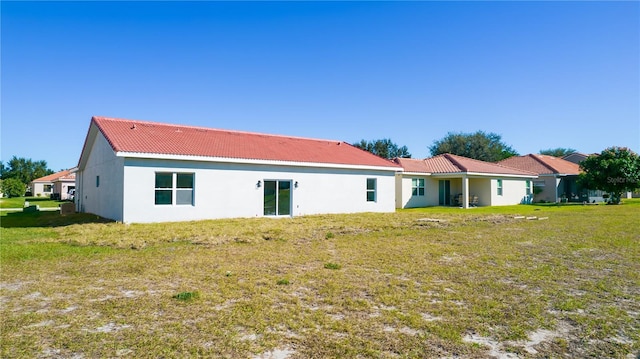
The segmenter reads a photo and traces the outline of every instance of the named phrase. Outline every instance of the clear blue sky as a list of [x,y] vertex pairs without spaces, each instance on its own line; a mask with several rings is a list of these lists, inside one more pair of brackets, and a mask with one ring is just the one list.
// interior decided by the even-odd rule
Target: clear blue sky
[[1,2],[1,158],[5,162],[14,155],[46,161],[53,170],[76,166],[92,115],[351,141],[387,138],[407,147],[416,159],[428,156],[428,146],[450,132],[494,131],[521,154],[534,153],[546,148],[571,147],[590,154],[614,145],[640,150],[640,2],[268,2]]

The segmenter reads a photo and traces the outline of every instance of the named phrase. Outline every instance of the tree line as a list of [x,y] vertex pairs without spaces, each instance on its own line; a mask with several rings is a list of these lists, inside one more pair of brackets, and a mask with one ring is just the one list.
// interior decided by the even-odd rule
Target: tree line
[[47,162],[43,160],[36,161],[20,157],[14,156],[6,163],[0,162],[0,176],[1,182],[0,187],[4,196],[15,197],[24,196],[28,185],[32,181],[37,178],[43,177],[54,173],[54,171],[48,168]]

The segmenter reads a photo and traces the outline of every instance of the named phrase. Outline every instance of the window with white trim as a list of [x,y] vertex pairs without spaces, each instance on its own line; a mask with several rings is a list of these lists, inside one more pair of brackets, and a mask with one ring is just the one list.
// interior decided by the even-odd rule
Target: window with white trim
[[367,189],[366,194],[367,202],[375,202],[376,200],[376,195],[377,179],[373,178],[367,178]]
[[43,192],[52,192],[53,185],[48,184],[44,184],[46,185],[43,185]]
[[425,192],[425,180],[422,178],[413,178],[412,181],[412,196],[424,196]]
[[530,180],[526,180],[526,195],[528,196],[532,194],[531,187],[531,182]]
[[194,191],[194,173],[189,173],[156,172],[155,177],[155,205],[193,205]]
[[503,194],[503,184],[502,179],[497,179],[497,194],[498,196],[502,196]]

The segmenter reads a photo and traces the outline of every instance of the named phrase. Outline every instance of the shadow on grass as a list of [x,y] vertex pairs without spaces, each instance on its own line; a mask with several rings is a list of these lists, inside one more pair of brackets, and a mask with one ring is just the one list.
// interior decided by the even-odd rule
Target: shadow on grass
[[85,213],[78,213],[65,215],[61,215],[58,211],[40,211],[31,213],[19,212],[8,212],[0,218],[0,227],[5,228],[18,228],[41,227],[55,227],[66,226],[74,224],[93,223],[110,223],[114,221],[93,214]]

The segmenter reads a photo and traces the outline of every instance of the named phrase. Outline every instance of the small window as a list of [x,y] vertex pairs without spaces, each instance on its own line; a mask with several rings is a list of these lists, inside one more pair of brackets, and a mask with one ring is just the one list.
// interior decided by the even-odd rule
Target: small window
[[502,179],[498,179],[497,182],[497,194],[498,196],[502,196],[503,194],[503,186]]
[[170,205],[174,202],[172,200],[173,186],[173,173],[156,173],[155,184],[155,205]]
[[375,202],[376,200],[376,181],[378,181],[374,178],[367,178],[367,201],[370,202]]
[[425,190],[425,180],[421,178],[413,178],[412,181],[412,196],[424,196]]
[[43,185],[43,192],[52,192],[52,187],[54,186],[50,185],[45,185],[47,184]]
[[99,187],[100,183],[100,177],[98,176],[96,176],[96,187]]
[[532,181],[528,180],[526,182],[526,194],[527,196],[531,195],[531,182]]
[[177,176],[176,204],[181,205],[193,205],[193,190],[194,174],[190,173],[178,173]]

